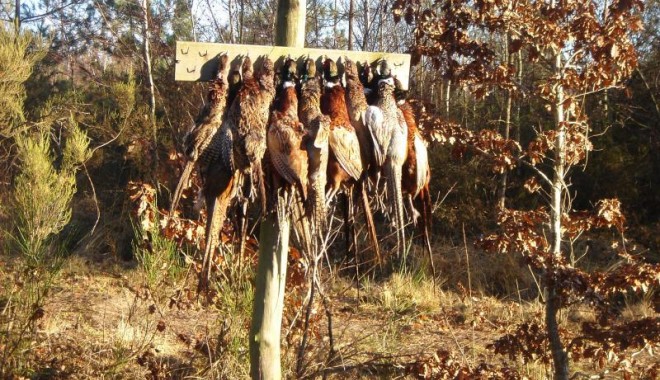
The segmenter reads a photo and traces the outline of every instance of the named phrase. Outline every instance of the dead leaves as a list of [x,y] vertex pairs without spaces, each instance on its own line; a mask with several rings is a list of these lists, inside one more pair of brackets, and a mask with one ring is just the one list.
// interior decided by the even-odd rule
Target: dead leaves
[[492,365],[484,362],[479,363],[476,367],[471,367],[463,364],[463,360],[455,358],[449,351],[440,349],[432,355],[423,357],[416,361],[405,366],[406,373],[413,376],[418,379],[455,379],[459,380],[478,379],[510,379],[512,380],[523,379],[517,370],[506,366],[498,367]]

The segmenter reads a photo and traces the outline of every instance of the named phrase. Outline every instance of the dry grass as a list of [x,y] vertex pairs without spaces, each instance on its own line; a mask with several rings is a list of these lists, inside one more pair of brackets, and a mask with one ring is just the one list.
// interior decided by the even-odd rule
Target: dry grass
[[[200,378],[241,379],[249,376],[248,332],[251,314],[252,285],[247,281],[231,286],[219,283],[216,298],[209,304],[195,297],[193,276],[169,277],[154,286],[148,286],[143,268],[119,264],[112,259],[99,262],[75,256],[68,259],[57,282],[50,293],[29,350],[22,355],[21,376],[76,379]],[[481,362],[496,364],[505,363],[531,379],[549,378],[549,367],[538,362],[525,363],[497,355],[485,346],[512,330],[514,325],[527,321],[543,322],[543,305],[537,299],[526,296],[524,287],[514,287],[504,296],[489,294],[486,281],[497,281],[483,273],[479,253],[469,251],[469,271],[463,248],[437,248],[435,256],[444,267],[435,285],[422,259],[407,271],[393,273],[382,280],[364,279],[358,291],[354,282],[342,277],[328,278],[327,292],[333,309],[333,331],[337,353],[333,361],[328,362],[327,323],[320,300],[314,307],[314,314],[318,315],[308,347],[308,375],[313,378],[327,371],[328,378],[406,378],[405,365],[440,350],[448,350],[461,365],[474,368]],[[575,330],[581,322],[594,319],[589,309],[574,306],[561,313],[562,327]],[[299,331],[293,328],[283,352],[283,367],[288,378],[293,378]],[[630,303],[623,310],[623,319],[654,315],[650,298]],[[469,272],[473,291],[461,286],[449,287],[456,278],[463,278],[466,285]],[[575,363],[575,368],[585,373],[597,373],[591,363]],[[491,263],[488,273],[502,273],[512,264],[503,259],[500,269]],[[12,278],[12,270],[4,270],[0,282],[6,285]],[[298,312],[294,306],[288,313]]]

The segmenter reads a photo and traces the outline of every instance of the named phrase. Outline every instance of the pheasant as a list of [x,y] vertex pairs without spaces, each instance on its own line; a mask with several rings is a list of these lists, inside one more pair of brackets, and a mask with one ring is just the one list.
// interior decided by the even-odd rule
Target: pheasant
[[196,119],[193,128],[184,136],[184,152],[186,159],[186,163],[174,193],[170,209],[171,213],[175,211],[178,205],[182,193],[188,182],[193,169],[197,165],[201,171],[205,170],[209,160],[209,146],[213,137],[217,132],[221,124],[228,102],[228,87],[230,87],[225,77],[227,73],[228,63],[228,58],[226,54],[221,54],[218,58],[218,67],[216,79],[211,82],[206,102],[200,111]]
[[[285,197],[291,206],[289,210],[293,217],[293,223],[306,253],[311,254],[313,242],[311,227],[305,212],[304,204],[307,198],[308,172],[308,156],[304,141],[307,137],[303,124],[298,121],[298,103],[296,87],[296,62],[287,57],[282,70],[282,83],[278,90],[270,120],[267,138],[268,156],[271,167],[272,182],[274,190],[285,189]],[[296,191],[290,191],[293,187]]]
[[251,58],[246,57],[242,65],[243,83],[235,98],[227,112],[219,131],[214,137],[210,146],[211,161],[205,176],[205,185],[203,191],[208,210],[206,234],[207,239],[202,267],[202,274],[200,278],[200,289],[206,289],[210,275],[212,255],[216,247],[220,228],[225,219],[230,201],[242,187],[244,175],[250,175],[252,182],[256,184],[261,194],[262,208],[265,212],[266,197],[261,163],[266,149],[266,130],[270,108],[275,92],[273,63],[265,57],[257,74],[253,73]]
[[374,77],[371,66],[369,64],[366,60],[362,65],[362,69],[359,73],[359,79],[363,87],[365,96],[368,104],[370,105],[374,103],[377,92],[377,83],[374,83]]
[[[408,153],[402,168],[402,190],[406,194],[413,217],[413,222],[417,225],[421,216],[421,222],[419,226],[422,232],[422,236],[428,252],[433,275],[435,280],[435,267],[432,256],[432,251],[430,243],[430,231],[432,220],[432,202],[429,188],[430,178],[430,170],[427,147],[418,129],[413,108],[410,103],[401,98],[397,97],[399,105],[405,119],[408,129],[407,149]],[[414,204],[414,200],[418,200],[420,204],[422,212],[417,211]],[[402,92],[400,96],[405,96]]]
[[371,165],[373,145],[369,131],[364,123],[365,112],[368,106],[364,91],[365,90],[359,78],[357,67],[353,61],[345,56],[344,67],[345,65],[346,89],[345,94],[346,102],[351,122],[355,130],[359,140],[363,166],[366,168]]
[[402,166],[406,159],[407,153],[407,139],[408,129],[402,111],[398,108],[394,93],[394,78],[389,73],[389,68],[384,60],[381,64],[381,76],[378,81],[378,89],[375,103],[367,108],[365,115],[365,121],[374,141],[374,161],[378,167],[382,169],[387,179],[387,192],[393,203],[392,207],[394,219],[393,223],[397,238],[397,254],[401,256],[405,255],[405,242],[403,200],[401,188],[402,172]]
[[254,74],[251,59],[247,56],[242,64],[243,84],[229,110],[221,128],[222,140],[222,159],[226,166],[237,172],[242,176],[249,174],[252,182],[260,193],[263,213],[266,208],[266,196],[263,178],[262,160],[266,149],[266,141],[267,125],[271,106],[275,93],[273,62],[265,56],[259,70]]
[[283,83],[275,102],[275,108],[271,114],[267,137],[267,145],[270,161],[275,170],[277,182],[295,187],[305,200],[307,194],[307,153],[303,145],[303,139],[305,132],[303,125],[298,121],[298,102],[295,85],[295,61],[288,58],[283,69]]
[[[365,116],[368,106],[365,94],[365,89],[360,80],[357,67],[355,63],[347,57],[345,57],[344,64],[345,68],[346,86],[345,96],[347,107],[351,122],[356,132],[360,146],[360,150],[363,167],[366,172],[376,167],[373,156],[374,142],[365,123]],[[368,196],[366,190],[366,183],[367,179],[364,174],[359,183],[362,200],[368,227],[374,250],[380,264],[380,251],[374,223]]]
[[238,94],[240,90],[242,83],[241,71],[237,68],[230,71],[228,75],[229,90],[227,98],[227,105],[231,107],[231,105]]
[[330,150],[328,165],[328,191],[326,195],[326,203],[330,201],[340,189],[342,184],[352,180],[357,181],[361,176],[363,168],[361,160],[359,140],[350,120],[347,109],[344,89],[339,82],[339,77],[336,63],[330,59],[326,59],[324,63],[324,75],[327,81],[324,92],[321,98],[321,107],[322,113],[329,116],[331,121],[330,126],[329,142]]
[[326,176],[329,152],[329,137],[330,117],[321,113],[320,102],[322,89],[320,79],[316,74],[316,66],[313,59],[308,58],[305,62],[301,77],[299,112],[299,118],[307,131],[307,137],[305,144],[308,156],[308,175],[310,203],[312,210],[314,230],[318,236],[326,230],[326,200],[325,196]]
[[[326,58],[323,65],[324,71],[324,77],[326,81],[325,90],[321,98],[321,111],[330,117],[329,145],[330,149],[327,169],[326,204],[328,204],[343,186],[347,188],[346,195],[347,203],[344,212],[347,243],[347,247],[355,253],[356,259],[356,271],[359,271],[357,252],[357,237],[355,231],[353,207],[353,185],[361,179],[363,170],[359,141],[355,130],[350,120],[346,104],[345,91],[341,84],[337,66],[332,59]],[[352,236],[352,242],[348,239]]]

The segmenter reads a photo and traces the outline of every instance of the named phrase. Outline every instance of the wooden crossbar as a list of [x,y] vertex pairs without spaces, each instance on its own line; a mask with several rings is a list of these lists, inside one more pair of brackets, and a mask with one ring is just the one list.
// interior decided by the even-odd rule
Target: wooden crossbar
[[176,41],[176,56],[175,81],[207,81],[213,79],[217,68],[217,55],[221,53],[227,53],[233,65],[239,64],[241,58],[248,55],[254,59],[260,56],[267,55],[277,64],[282,62],[283,57],[289,56],[301,62],[308,57],[314,58],[320,71],[323,55],[338,62],[339,72],[343,73],[343,61],[345,56],[356,62],[368,62],[372,65],[383,59],[389,62],[392,72],[401,82],[403,89],[409,89],[410,55],[389,53],[306,48],[296,48],[272,46],[211,43]]

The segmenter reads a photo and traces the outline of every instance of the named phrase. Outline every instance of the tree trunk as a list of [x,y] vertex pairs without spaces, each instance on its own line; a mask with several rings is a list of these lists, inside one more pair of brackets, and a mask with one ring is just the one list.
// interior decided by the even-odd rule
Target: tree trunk
[[445,96],[445,113],[446,117],[449,117],[450,109],[451,88],[451,83],[452,83],[451,79],[447,79],[447,82]]
[[250,339],[251,378],[268,380],[281,378],[280,348],[280,340],[286,275],[290,226],[288,218],[278,219],[276,213],[270,213],[260,225],[259,255]]
[[[563,102],[565,98],[562,85],[556,85],[555,90],[555,100],[554,115],[557,134],[554,144],[555,156],[551,196],[551,224],[552,254],[557,258],[561,257],[562,229],[562,200],[564,192],[566,131]],[[546,270],[546,279],[545,284],[547,293],[546,306],[546,328],[549,337],[554,366],[554,377],[558,380],[569,380],[569,368],[568,357],[559,334],[557,316],[560,306],[560,299],[557,293],[556,284],[548,279],[553,270],[552,266]],[[556,74],[561,74],[562,64],[560,53],[556,53],[554,68]]]
[[350,0],[349,2],[348,29],[348,50],[353,50],[353,36],[354,16],[354,12],[355,0]]
[[276,35],[275,42],[277,46],[285,46],[303,48],[305,35],[305,22],[306,0],[279,0],[277,12],[276,29]]
[[[510,136],[511,118],[512,105],[513,91],[508,88],[505,109],[505,115],[504,138],[509,140]],[[500,178],[500,182],[498,192],[498,207],[503,210],[506,204],[506,192],[508,176],[508,171],[505,169]],[[508,65],[512,65],[512,56],[509,50],[509,34],[507,31],[507,36],[505,42],[505,47],[506,61]]]
[[239,44],[243,44],[244,43],[243,38],[244,24],[245,4],[245,0],[240,0],[239,19],[238,31],[239,35]]
[[146,72],[148,80],[148,87],[150,98],[150,115],[152,126],[152,131],[154,142],[154,147],[155,151],[154,156],[154,164],[156,168],[158,164],[157,145],[157,128],[155,116],[155,110],[156,106],[155,99],[155,89],[152,71],[152,67],[150,55],[150,44],[149,15],[149,9],[150,7],[149,0],[142,0],[143,16],[143,52]]
[[[514,138],[516,142],[520,143],[521,133],[521,100],[516,103],[517,106],[516,111],[516,118]],[[522,84],[523,68],[523,64],[522,51],[518,51],[517,56],[518,65],[517,78],[517,83]]]
[[227,3],[228,18],[229,34],[229,41],[232,45],[233,44],[235,43],[234,32],[234,25],[235,21],[234,19],[233,4],[233,0],[228,0]]
[[362,45],[362,50],[367,52],[368,48],[368,39],[370,26],[369,13],[369,2],[368,0],[364,0],[364,31]]
[[379,10],[379,51],[384,51],[384,36],[383,32],[384,22],[384,16],[383,18],[384,13],[384,9],[381,9],[379,5],[378,12]]
[[15,3],[15,10],[14,25],[16,33],[17,39],[20,33],[21,23],[21,2],[20,0],[16,0]]
[[[259,258],[256,277],[256,284],[250,338],[250,349],[251,379],[281,379],[280,346],[280,341],[285,284],[287,259],[289,247],[290,225],[287,211],[276,213],[269,213],[261,224],[260,231]],[[304,43],[306,0],[279,0],[277,12],[276,34],[275,38],[277,45],[303,48]],[[278,209],[283,208],[285,203],[280,198],[278,202]]]

